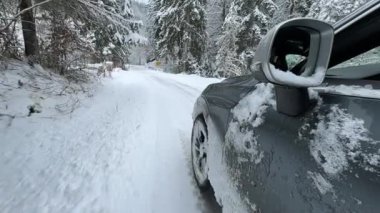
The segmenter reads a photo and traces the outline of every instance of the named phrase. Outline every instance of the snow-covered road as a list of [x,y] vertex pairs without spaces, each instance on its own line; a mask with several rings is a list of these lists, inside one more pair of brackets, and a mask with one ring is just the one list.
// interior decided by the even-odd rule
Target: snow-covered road
[[115,73],[113,79],[107,79],[94,96],[82,102],[82,106],[70,116],[61,116],[54,119],[32,118],[14,120],[10,128],[1,129],[0,152],[0,212],[126,212],[130,213],[161,212],[218,212],[220,209],[210,195],[202,197],[193,180],[190,159],[190,136],[192,124],[191,114],[195,100],[206,86],[217,80],[184,75],[172,75],[145,69],[141,67],[133,67],[132,71]]

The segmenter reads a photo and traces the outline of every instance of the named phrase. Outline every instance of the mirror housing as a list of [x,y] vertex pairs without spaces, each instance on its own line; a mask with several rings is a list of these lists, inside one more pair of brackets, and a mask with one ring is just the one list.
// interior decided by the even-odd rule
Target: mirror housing
[[[253,63],[253,69],[255,77],[262,81],[270,82],[274,84],[292,87],[311,87],[318,86],[323,82],[328,66],[332,48],[334,36],[334,31],[332,26],[322,21],[306,18],[300,18],[287,21],[280,24],[271,29],[258,45]],[[303,56],[304,60],[290,71],[286,66],[285,61],[287,55],[293,55],[295,54]]]
[[271,29],[258,45],[252,67],[254,77],[262,82],[269,82],[274,84],[277,104],[277,111],[290,116],[297,116],[305,112],[310,107],[310,100],[307,88],[321,85],[324,80],[329,63],[334,37],[334,30],[332,26],[322,21],[306,18],[288,20],[280,24]]

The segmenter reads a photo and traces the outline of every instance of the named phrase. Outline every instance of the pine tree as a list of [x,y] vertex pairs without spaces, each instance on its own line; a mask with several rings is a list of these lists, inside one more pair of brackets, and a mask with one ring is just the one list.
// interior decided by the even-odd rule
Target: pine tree
[[201,68],[204,62],[204,55],[207,38],[206,29],[205,4],[205,0],[162,0],[159,4],[159,9],[156,15],[155,23],[157,24],[155,35],[156,43],[156,49],[159,56],[169,62],[173,63],[176,67],[176,71],[181,72],[187,72],[191,73],[195,72]]
[[124,27],[117,25],[109,25],[106,27],[98,27],[95,25],[91,26],[95,29],[94,33],[95,41],[95,46],[98,51],[104,60],[105,59],[112,60],[113,62],[118,64],[122,66],[126,63],[129,53],[129,47],[132,42],[130,35],[138,31],[139,24],[132,22],[130,23],[125,20],[133,19],[133,14],[131,10],[131,4],[130,0],[99,0],[97,5],[106,11],[112,14],[119,14]]
[[209,63],[208,68],[209,70],[208,75],[216,70],[215,62],[217,53],[219,48],[217,44],[219,37],[223,34],[222,28],[230,6],[232,1],[233,0],[207,0],[207,28],[206,30],[208,34],[207,57]]
[[[52,45],[46,47],[51,49],[45,52],[51,51],[56,52],[54,43],[60,43],[60,40],[70,42],[68,39],[60,39],[56,40],[53,38],[59,38],[64,32],[68,35],[70,35],[71,41],[76,43],[76,46],[83,47],[91,47],[86,50],[93,48],[97,57],[97,61],[110,60],[114,61],[116,65],[121,66],[126,62],[129,55],[129,48],[137,42],[135,38],[139,37],[135,35],[142,22],[134,20],[130,0],[99,0],[95,1],[91,0],[68,0],[64,1],[53,1],[45,5],[40,9],[49,15],[45,16],[52,26],[50,40]],[[54,61],[48,58],[49,64],[59,64],[56,60],[60,57],[55,57]],[[92,42],[89,46],[88,42]],[[62,51],[66,48],[61,48]],[[57,34],[57,36],[52,35]]]
[[[223,73],[228,76],[233,75],[238,75],[248,73],[247,69],[252,61],[255,49],[262,37],[262,36],[266,34],[273,15],[277,7],[273,1],[269,0],[256,1],[246,0],[234,0],[231,6],[223,27],[223,34],[218,42],[220,50],[219,50],[217,58],[217,73],[219,74]],[[235,53],[225,53],[225,51],[230,51]],[[229,67],[231,70],[224,70]]]
[[[17,40],[16,29],[16,22],[10,23],[9,24],[9,20],[13,17],[13,13],[14,11],[18,11],[19,3],[12,0],[2,0],[0,4],[0,17],[0,61],[2,57],[20,58],[21,50],[20,52],[21,46],[21,45],[18,39]],[[10,27],[5,27],[8,26]]]
[[55,70],[62,75],[67,75],[71,65],[78,65],[79,61],[83,58],[83,55],[95,54],[94,46],[91,42],[94,40],[88,39],[86,31],[84,31],[83,24],[66,15],[62,10],[54,10],[52,11],[41,11],[40,13],[44,18],[44,23],[40,23],[39,31],[41,52],[40,57],[40,62],[47,67]]
[[158,38],[160,33],[159,28],[157,21],[158,21],[157,17],[157,13],[159,12],[161,5],[161,1],[157,0],[149,0],[148,7],[148,21],[147,25],[148,41],[149,48],[148,57],[148,61],[158,60],[158,55],[159,55],[157,51],[156,50],[156,38]]
[[334,23],[338,21],[352,12],[359,7],[367,2],[367,0],[321,0],[317,2],[314,2],[311,6],[310,11],[308,15],[310,17],[316,18],[330,23]]
[[243,18],[243,22],[237,36],[239,41],[237,42],[238,48],[238,55],[245,51],[251,51],[258,44],[264,34],[265,35],[267,32],[269,23],[277,7],[272,0],[262,0],[258,1],[246,0],[236,0],[235,4],[238,8],[238,12],[239,16]]
[[238,14],[238,7],[233,2],[225,19],[223,26],[223,34],[220,38],[217,43],[219,49],[218,53],[216,57],[216,63],[217,69],[215,75],[217,77],[228,77],[241,75],[241,69],[243,66],[243,62],[238,58],[236,41],[237,43],[237,35],[239,31],[240,25],[242,22],[242,18]]
[[[6,48],[0,47],[0,54],[15,55],[17,54],[7,50],[7,46],[18,44],[13,40],[17,40],[15,30],[16,22],[21,19],[24,30],[25,38],[25,55],[30,56],[36,55],[39,51],[39,60],[42,64],[59,71],[61,73],[65,73],[70,66],[78,66],[72,61],[84,60],[94,56],[97,51],[100,60],[111,60],[122,64],[126,62],[129,52],[130,46],[146,39],[138,34],[138,30],[142,22],[134,19],[131,7],[131,0],[67,0],[63,1],[47,0],[23,0],[18,2],[9,0],[3,0],[0,4],[0,15],[7,18],[0,20],[0,45],[4,45]],[[7,35],[9,31],[12,36]]]
[[278,7],[273,16],[272,20],[270,24],[270,28],[271,28],[280,23],[289,19],[299,17],[305,17],[309,12],[311,5],[314,2],[311,0],[277,0],[276,3]]
[[310,8],[313,2],[312,0],[293,0],[291,1],[290,10],[290,14],[291,18],[296,17],[304,17],[310,12]]

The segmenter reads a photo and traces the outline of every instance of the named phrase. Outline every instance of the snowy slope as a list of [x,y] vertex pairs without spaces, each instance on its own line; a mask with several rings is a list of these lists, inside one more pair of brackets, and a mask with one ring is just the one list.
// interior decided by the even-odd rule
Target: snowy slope
[[173,75],[148,70],[137,66],[131,67],[132,71],[115,73],[112,79],[106,79],[103,85],[93,97],[82,101],[82,105],[69,116],[61,116],[54,119],[45,119],[37,116],[15,119],[10,127],[0,127],[0,208],[2,212],[156,212],[214,212],[221,211],[214,202],[206,203],[196,186],[192,177],[190,158],[190,136],[192,124],[191,113],[196,98],[207,85],[219,80],[183,75]]
[[[81,100],[91,96],[95,92],[97,84],[93,84],[99,79],[95,76],[96,68],[90,68],[77,73],[83,81],[79,82],[70,81],[66,78],[57,74],[44,70],[39,64],[32,67],[26,63],[15,60],[9,60],[7,61],[0,61],[0,128],[6,126],[12,125],[13,119],[17,119],[26,118],[30,116],[47,119],[53,119],[61,115],[66,115],[71,113],[80,106]],[[33,107],[40,113],[29,114],[29,107]]]

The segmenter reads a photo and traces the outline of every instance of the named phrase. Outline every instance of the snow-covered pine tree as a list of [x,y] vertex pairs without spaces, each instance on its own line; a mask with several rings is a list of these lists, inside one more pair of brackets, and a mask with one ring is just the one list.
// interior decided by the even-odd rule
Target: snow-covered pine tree
[[148,38],[148,44],[150,48],[148,54],[148,61],[150,61],[157,60],[159,56],[157,55],[159,55],[156,49],[156,42],[160,32],[159,27],[157,15],[161,7],[161,1],[159,0],[149,0],[148,7],[148,24],[147,28]]
[[51,68],[62,75],[69,75],[70,66],[78,67],[81,60],[83,60],[90,55],[95,53],[94,46],[91,42],[94,41],[87,38],[87,34],[84,30],[83,24],[66,15],[64,11],[60,10],[50,10],[48,11],[39,11],[39,17],[44,17],[44,19],[39,21],[37,25],[37,32],[39,36],[41,53],[40,54],[40,63],[46,67]]
[[260,0],[256,1],[248,0],[236,0],[236,4],[239,8],[238,9],[238,13],[243,19],[240,29],[237,36],[239,41],[237,42],[238,48],[238,55],[246,51],[253,51],[261,39],[263,35],[267,33],[269,23],[277,7],[272,0]]
[[68,18],[70,18],[81,28],[77,28],[86,39],[92,41],[100,59],[97,60],[113,60],[114,62],[122,64],[126,62],[129,54],[129,47],[138,41],[141,38],[135,33],[137,33],[142,21],[134,20],[133,13],[131,9],[131,4],[130,0],[68,0],[64,1],[52,1],[44,7],[44,11],[62,13]]
[[308,15],[310,17],[316,18],[330,23],[334,23],[338,21],[359,7],[369,1],[365,0],[321,0],[314,2],[311,6],[310,11]]
[[[258,1],[246,0],[234,0],[231,5],[230,9],[223,26],[223,34],[218,42],[219,48],[217,59],[217,75],[233,76],[248,73],[247,69],[252,61],[255,49],[262,37],[267,32],[269,24],[274,13],[277,8],[276,4],[271,0],[262,0]],[[225,53],[229,51],[235,53]]]
[[154,0],[151,2],[153,11],[152,14],[154,17],[154,33],[155,47],[157,58],[164,60],[166,64],[172,63],[176,61],[177,59],[178,40],[180,40],[180,32],[178,17],[179,9],[178,0]]
[[131,7],[133,11],[135,19],[140,20],[141,20],[143,24],[139,29],[139,35],[143,37],[144,37],[144,39],[140,39],[140,43],[131,47],[130,52],[131,53],[128,58],[128,62],[131,64],[135,64],[142,65],[146,63],[149,55],[153,49],[153,48],[152,44],[148,38],[149,36],[148,32],[148,28],[150,24],[149,19],[148,5],[145,3],[141,3],[136,1],[132,1]]
[[131,4],[130,0],[97,0],[97,6],[111,14],[115,14],[120,15],[120,19],[116,20],[117,21],[121,22],[122,25],[111,25],[98,27],[95,25],[91,26],[94,28],[95,46],[98,51],[103,59],[111,60],[120,66],[123,66],[127,61],[129,54],[129,49],[131,44],[135,42],[130,35],[138,32],[139,24],[134,22],[129,22],[133,17],[133,13],[131,10]]
[[304,17],[309,13],[310,7],[313,2],[312,0],[276,0],[275,2],[278,8],[275,12],[274,14],[269,28],[271,28],[280,23],[289,19],[299,17]]
[[313,1],[314,0],[290,0],[291,4],[290,5],[290,18],[299,17],[304,17],[309,13],[311,5],[312,5]]
[[[0,58],[5,57],[20,58],[21,49],[21,45],[17,38],[16,27],[16,23],[14,22],[13,24],[9,24],[9,20],[13,17],[13,13],[17,11],[19,6],[18,2],[16,2],[12,0],[2,0],[0,4],[0,17]],[[5,26],[9,25],[9,27]]]
[[[34,0],[22,1],[28,3],[26,6],[10,0],[3,0],[0,4],[0,16],[7,17],[0,20],[0,45],[5,47],[0,47],[0,54],[18,58],[18,51],[8,51],[9,49],[18,50],[19,39],[16,35],[15,31],[21,31],[18,22],[23,14],[28,14],[22,12],[18,13],[18,11],[24,9],[35,14],[29,15],[28,19],[33,18],[33,21],[23,21],[23,23],[34,22],[34,15],[36,22],[33,26],[36,30],[35,36],[24,36],[28,38],[35,37],[38,39],[38,50],[40,49],[38,56],[38,61],[44,66],[46,66],[63,74],[74,73],[72,72],[65,72],[76,70],[90,59],[94,62],[98,62],[105,59],[111,60],[122,64],[127,61],[129,47],[141,40],[145,43],[145,39],[137,33],[142,22],[134,19],[132,12],[130,0],[67,0],[63,1],[47,0]],[[103,53],[108,54],[107,58],[105,58]],[[27,51],[27,55],[34,55]],[[95,49],[100,53],[97,55]],[[29,41],[36,39],[27,39]]]
[[238,14],[238,8],[233,1],[229,10],[227,17],[226,17],[222,28],[223,30],[223,34],[218,41],[217,44],[219,48],[216,58],[216,64],[217,68],[214,75],[217,77],[228,77],[241,75],[241,67],[243,66],[243,62],[239,58],[237,52],[237,44],[236,46],[237,39],[237,35],[239,31],[242,22],[242,18]]
[[207,25],[206,30],[208,34],[207,53],[207,58],[209,63],[208,68],[209,70],[207,74],[209,75],[214,72],[215,72],[216,68],[215,64],[216,58],[217,53],[219,48],[217,44],[219,38],[222,34],[222,27],[228,11],[231,4],[232,0],[207,0]]
[[159,57],[165,59],[166,61],[175,65],[175,71],[193,73],[199,70],[203,64],[205,48],[207,38],[206,29],[205,4],[205,0],[162,0],[159,4],[159,9],[156,14],[155,22],[157,26],[155,34],[156,44],[156,49]]

